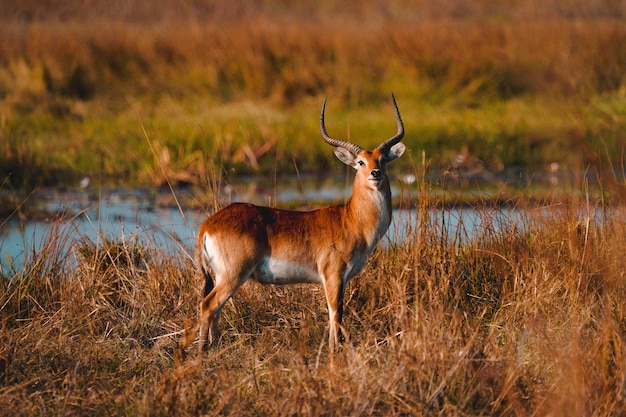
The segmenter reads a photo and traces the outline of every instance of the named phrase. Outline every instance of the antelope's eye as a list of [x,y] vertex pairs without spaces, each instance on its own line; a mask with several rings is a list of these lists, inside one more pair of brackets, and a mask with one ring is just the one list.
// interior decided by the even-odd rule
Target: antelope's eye
[[365,162],[361,160],[360,159],[357,163],[360,165],[358,166],[365,166]]

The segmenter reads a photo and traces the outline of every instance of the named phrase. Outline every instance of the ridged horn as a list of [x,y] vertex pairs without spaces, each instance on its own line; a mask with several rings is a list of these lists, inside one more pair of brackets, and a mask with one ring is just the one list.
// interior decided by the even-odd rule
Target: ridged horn
[[392,92],[392,98],[394,106],[395,114],[398,129],[397,134],[387,140],[377,147],[382,151],[388,151],[391,147],[400,142],[404,135],[404,127],[398,107],[396,101],[394,94]]
[[346,149],[355,155],[362,151],[362,148],[352,143],[345,141],[335,139],[329,136],[326,131],[324,120],[325,107],[326,103],[326,98],[323,103],[320,118],[320,129],[321,135],[325,142],[335,147],[341,147]]

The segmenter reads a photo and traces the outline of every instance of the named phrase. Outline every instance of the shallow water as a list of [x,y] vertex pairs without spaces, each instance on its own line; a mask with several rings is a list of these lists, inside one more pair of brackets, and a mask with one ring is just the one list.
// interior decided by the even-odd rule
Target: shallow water
[[[158,204],[159,196],[145,192],[122,190],[111,190],[98,196],[81,193],[49,194],[45,200],[46,210],[53,213],[66,213],[65,219],[52,222],[28,220],[24,221],[10,220],[0,228],[0,267],[3,275],[10,276],[21,270],[26,260],[35,259],[45,243],[55,242],[62,256],[73,256],[72,247],[83,238],[95,243],[103,237],[115,241],[132,241],[158,247],[169,253],[192,257],[198,227],[208,214],[197,210],[180,210],[174,205],[163,206]],[[512,224],[522,218],[520,213],[510,209],[504,209],[487,213],[467,208],[455,208],[444,210],[433,210],[421,215],[416,209],[403,209],[395,210],[390,228],[382,242],[384,246],[399,244],[415,234],[419,221],[428,222],[455,239],[467,240]],[[287,203],[304,199],[301,193],[293,189],[284,189],[280,191],[264,192],[256,188],[233,191],[229,197],[230,201],[249,201],[259,204]],[[350,188],[332,187],[322,187],[306,194],[306,202],[321,198],[341,201],[349,196]]]
[[66,213],[64,220],[44,221],[35,220],[21,221],[9,220],[0,230],[0,266],[3,272],[8,275],[23,267],[25,259],[29,259],[39,252],[49,239],[50,234],[54,234],[56,240],[60,240],[60,246],[66,251],[74,243],[86,238],[93,242],[103,237],[114,241],[135,239],[139,243],[149,243],[165,248],[169,251],[176,249],[186,250],[192,247],[194,229],[202,220],[203,215],[197,212],[184,213],[173,207],[160,207],[155,205],[153,197],[144,193],[120,191],[111,191],[96,199],[92,196],[74,193],[55,195],[46,201],[46,211],[54,213]]

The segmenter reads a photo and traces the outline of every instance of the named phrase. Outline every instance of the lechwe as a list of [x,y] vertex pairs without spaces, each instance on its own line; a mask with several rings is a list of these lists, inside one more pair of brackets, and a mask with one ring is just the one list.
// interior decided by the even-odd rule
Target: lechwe
[[[385,166],[403,154],[406,146],[400,142],[404,134],[404,127],[395,98],[392,94],[398,133],[370,152],[350,142],[334,139],[327,134],[324,121],[325,100],[321,110],[320,127],[322,138],[335,148],[334,152],[338,159],[356,170],[352,195],[346,204],[326,207],[310,211],[291,211],[240,203],[231,204],[206,219],[199,229],[196,258],[198,280],[204,287],[198,324],[201,349],[207,346],[207,341],[214,343],[218,337],[218,321],[223,306],[241,285],[251,278],[263,284],[281,284],[314,283],[323,285],[327,301],[330,324],[329,341],[332,349],[342,340],[341,327],[344,289],[349,281],[363,269],[367,259],[389,227],[392,213],[390,185]],[[194,331],[187,335],[185,346],[193,336]]]

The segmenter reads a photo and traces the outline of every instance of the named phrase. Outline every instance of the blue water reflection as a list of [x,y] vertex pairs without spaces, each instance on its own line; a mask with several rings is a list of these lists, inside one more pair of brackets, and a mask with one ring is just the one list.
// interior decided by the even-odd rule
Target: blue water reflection
[[[0,228],[0,265],[3,275],[10,276],[22,268],[26,260],[34,259],[46,243],[55,242],[62,257],[73,256],[72,246],[85,237],[95,243],[102,237],[116,241],[129,240],[158,247],[169,254],[192,258],[198,225],[205,219],[207,213],[191,210],[180,211],[176,206],[158,206],[157,197],[149,194],[125,191],[113,191],[95,198],[80,194],[52,195],[47,202],[49,212],[67,212],[66,220],[50,222],[10,220]],[[454,208],[445,210],[435,209],[422,213],[415,209],[395,209],[391,226],[382,244],[386,246],[402,243],[410,236],[414,236],[421,222],[428,222],[429,227],[437,227],[446,236],[464,241],[521,222],[522,216],[518,211],[511,209],[494,210],[477,210],[469,208]]]

